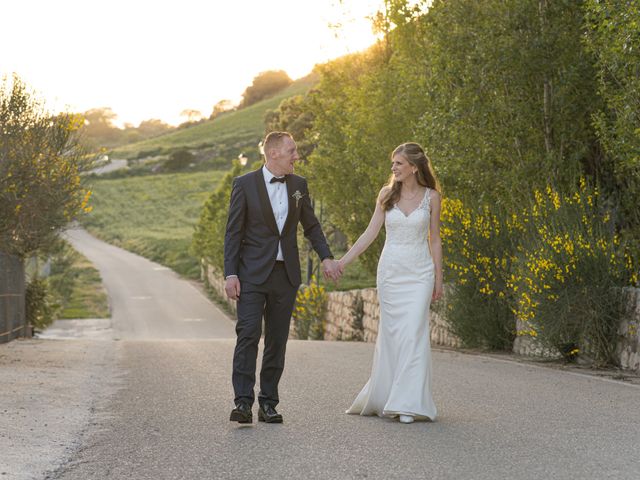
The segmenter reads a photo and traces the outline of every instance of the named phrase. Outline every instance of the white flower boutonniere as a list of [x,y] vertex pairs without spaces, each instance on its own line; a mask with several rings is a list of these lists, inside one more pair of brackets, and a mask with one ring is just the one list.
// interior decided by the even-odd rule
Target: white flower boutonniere
[[302,199],[304,195],[298,190],[296,190],[292,195],[292,196],[296,201],[296,208],[298,208],[299,203],[300,199]]

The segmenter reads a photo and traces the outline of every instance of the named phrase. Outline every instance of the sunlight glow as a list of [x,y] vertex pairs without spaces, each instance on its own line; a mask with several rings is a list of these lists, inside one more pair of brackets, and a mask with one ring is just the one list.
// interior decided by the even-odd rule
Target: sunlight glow
[[381,8],[383,1],[373,0],[341,1],[337,0],[276,0],[268,2],[257,0],[238,0],[234,2],[214,0],[183,0],[179,2],[162,0],[112,0],[108,2],[94,2],[83,0],[22,0],[0,4],[0,15],[4,20],[0,35],[0,76],[16,73],[45,99],[49,108],[56,110],[68,109],[81,112],[98,107],[110,107],[117,113],[120,125],[126,122],[136,125],[143,119],[158,118],[174,125],[184,121],[179,114],[186,109],[196,109],[207,117],[217,101],[228,98],[237,104],[242,92],[261,71],[283,69],[295,80],[310,73],[314,65],[342,55],[364,49],[376,41],[367,17]]

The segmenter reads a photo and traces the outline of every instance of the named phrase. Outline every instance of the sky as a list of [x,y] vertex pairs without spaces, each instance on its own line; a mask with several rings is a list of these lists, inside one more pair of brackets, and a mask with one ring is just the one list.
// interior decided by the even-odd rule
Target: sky
[[[83,112],[92,108],[109,107],[118,115],[116,124],[130,123],[137,126],[141,120],[157,118],[174,125],[187,120],[179,114],[186,109],[196,109],[208,117],[218,100],[229,99],[236,104],[257,73],[268,70],[285,70],[293,80],[309,74],[315,64],[364,49],[376,41],[367,17],[382,7],[383,0],[24,0],[0,1],[0,77],[17,73],[53,111]],[[338,28],[329,27],[338,23],[343,25]]]

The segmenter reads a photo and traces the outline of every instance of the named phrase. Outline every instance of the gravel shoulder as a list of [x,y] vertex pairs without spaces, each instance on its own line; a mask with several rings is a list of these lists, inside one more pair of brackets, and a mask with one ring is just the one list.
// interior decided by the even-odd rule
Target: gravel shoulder
[[116,373],[115,363],[118,346],[115,341],[77,340],[52,340],[31,339],[15,341],[0,345],[0,438],[0,477],[14,480],[33,479],[42,479],[65,463],[82,443],[83,435],[91,426],[93,412],[117,390],[119,382]]

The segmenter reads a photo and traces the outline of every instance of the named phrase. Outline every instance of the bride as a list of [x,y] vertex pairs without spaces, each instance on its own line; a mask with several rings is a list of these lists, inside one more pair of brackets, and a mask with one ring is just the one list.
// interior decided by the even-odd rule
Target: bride
[[429,161],[421,146],[416,143],[403,143],[392,152],[391,179],[380,191],[374,213],[367,228],[344,257],[339,260],[341,271],[367,249],[376,237],[384,223],[386,231],[386,240],[377,268],[377,289],[380,308],[380,320],[370,378],[346,413],[396,418],[403,423],[411,423],[415,420],[434,420],[437,412],[431,393],[431,365],[429,319],[430,302],[441,298],[443,289],[441,240],[440,235],[440,214],[441,200],[438,184]]

